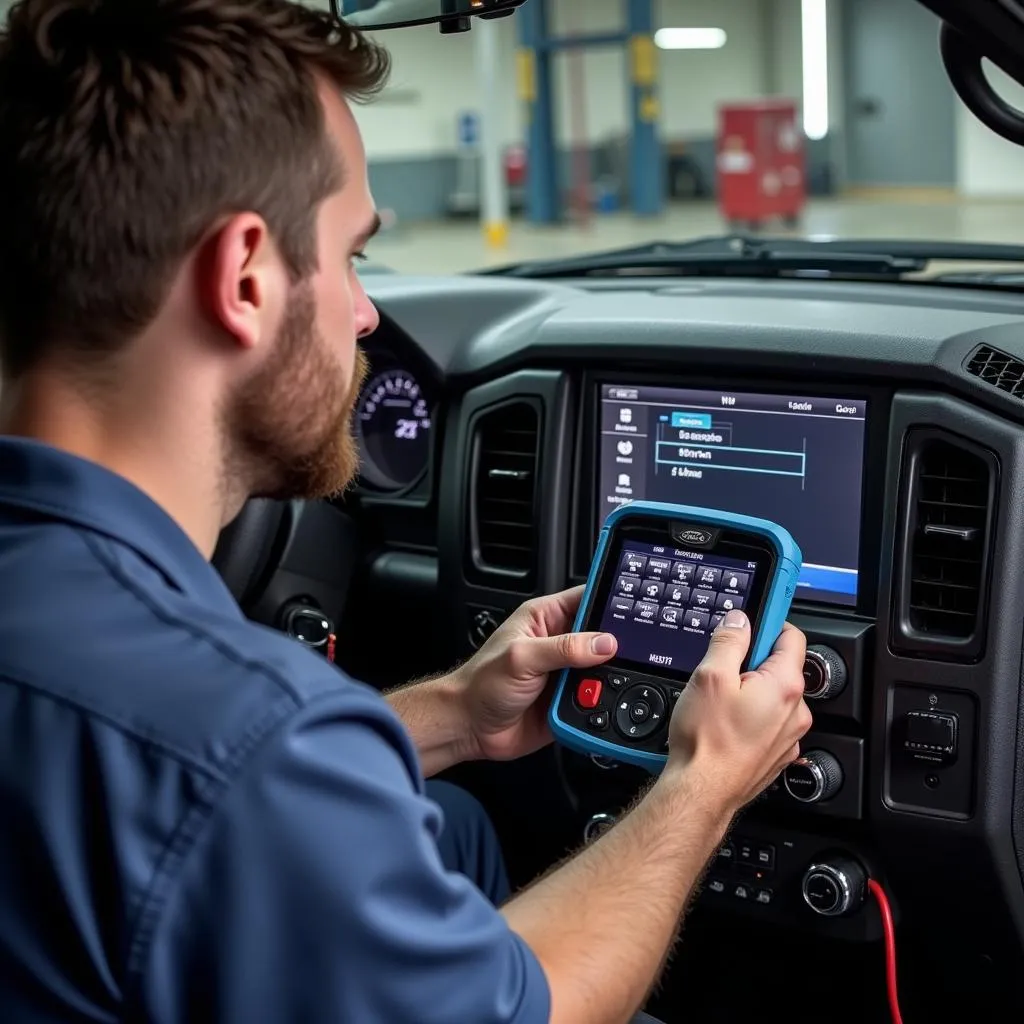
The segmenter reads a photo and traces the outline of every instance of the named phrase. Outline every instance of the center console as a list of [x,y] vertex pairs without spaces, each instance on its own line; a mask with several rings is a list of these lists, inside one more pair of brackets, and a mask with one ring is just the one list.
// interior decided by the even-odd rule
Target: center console
[[[525,598],[585,582],[604,516],[623,501],[645,499],[707,506],[775,520],[791,532],[804,553],[804,564],[790,618],[808,637],[804,692],[815,718],[799,759],[741,817],[709,872],[696,906],[857,941],[880,939],[881,918],[864,904],[864,881],[869,875],[891,888],[898,923],[910,904],[917,927],[955,912],[959,920],[981,920],[980,892],[1005,910],[991,934],[1024,935],[1024,903],[1013,805],[1020,692],[1021,547],[1010,531],[1021,515],[999,504],[1001,489],[1024,484],[1024,433],[1014,422],[948,395],[886,387],[850,376],[845,386],[737,374],[729,379],[642,371],[521,370],[471,388],[454,403],[445,447],[447,543],[440,548],[441,588],[457,605],[455,655],[464,658]],[[578,841],[591,839],[616,821],[650,779],[644,770],[558,748],[553,754]],[[694,629],[713,620],[651,583],[650,593],[692,615]],[[644,590],[636,614],[660,617]],[[969,864],[972,885],[961,893],[952,883]]]
[[[460,556],[466,605],[459,622],[459,654],[480,644],[518,602],[512,595],[556,590],[586,580],[600,527],[609,512],[624,501],[648,499],[708,507],[775,520],[790,531],[805,556],[791,617],[809,638],[804,682],[816,719],[802,758],[748,811],[711,871],[700,904],[823,929],[854,938],[877,939],[878,919],[858,913],[860,898],[842,896],[833,906],[820,894],[830,864],[856,865],[846,875],[880,869],[866,829],[871,670],[874,654],[884,478],[866,467],[885,463],[891,393],[873,386],[838,388],[735,379],[728,386],[694,377],[525,371],[475,389],[464,398],[459,417],[467,432],[449,439],[450,456],[467,468],[461,483],[466,542]],[[556,759],[583,838],[597,835],[629,806],[650,777],[641,769],[560,749]],[[681,604],[659,587],[642,584],[634,614],[651,617],[647,592],[660,593],[672,614],[692,614],[692,627],[712,630],[715,610]],[[689,597],[707,603],[707,592],[693,588]],[[517,531],[516,508],[527,510]]]
[[[583,578],[600,524],[614,506],[632,499],[686,503],[772,519],[788,529],[805,556],[791,618],[808,636],[804,691],[815,715],[814,729],[802,745],[803,755],[743,817],[711,867],[699,904],[823,930],[850,938],[877,939],[878,920],[860,911],[865,872],[880,870],[863,823],[868,770],[866,754],[869,726],[868,686],[874,649],[882,498],[866,467],[883,459],[890,397],[877,389],[765,387],[763,382],[697,385],[691,376],[676,386],[664,376],[589,376],[584,386],[579,421],[570,577]],[[583,810],[607,824],[630,803],[644,780],[620,764],[565,755],[565,776]]]

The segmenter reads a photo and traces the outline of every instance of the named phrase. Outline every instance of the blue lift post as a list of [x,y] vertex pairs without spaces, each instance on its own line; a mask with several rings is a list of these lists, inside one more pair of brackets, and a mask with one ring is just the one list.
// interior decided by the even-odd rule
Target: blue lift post
[[664,159],[657,133],[660,108],[657,92],[658,77],[656,48],[653,40],[654,24],[652,0],[626,0],[631,86],[631,107],[632,119],[630,173],[632,210],[638,216],[655,216],[661,212],[665,193],[665,178]]
[[521,47],[518,56],[519,91],[527,112],[527,148],[528,156],[526,200],[528,219],[535,223],[557,223],[561,217],[557,154],[555,143],[551,72],[551,52],[546,45],[549,35],[547,0],[531,0],[518,9],[517,17]]
[[551,56],[558,51],[582,47],[613,46],[626,47],[629,67],[631,124],[630,141],[630,195],[632,212],[639,216],[652,217],[662,212],[665,190],[664,157],[656,134],[659,117],[657,54],[653,39],[654,21],[653,0],[624,0],[626,32],[551,37],[547,0],[529,0],[517,12],[520,41],[519,66],[520,95],[526,106],[528,122],[527,218],[533,223],[554,223],[561,220],[561,203],[552,96]]

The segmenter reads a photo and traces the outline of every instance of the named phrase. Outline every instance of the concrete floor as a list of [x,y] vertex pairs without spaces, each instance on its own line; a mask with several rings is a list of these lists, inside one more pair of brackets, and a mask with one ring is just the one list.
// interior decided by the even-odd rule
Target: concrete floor
[[[568,224],[555,227],[535,227],[515,220],[506,247],[489,248],[476,221],[437,223],[398,223],[384,231],[369,247],[370,258],[399,272],[435,274],[458,273],[530,258],[552,258],[594,250],[639,244],[656,239],[677,241],[729,231],[714,203],[697,202],[673,205],[658,219],[640,220],[626,214],[594,215],[588,225]],[[925,195],[917,200],[841,199],[810,201],[796,235],[804,236],[954,240],[1024,244],[1024,201],[963,200]],[[782,227],[766,229],[768,234],[786,234]]]

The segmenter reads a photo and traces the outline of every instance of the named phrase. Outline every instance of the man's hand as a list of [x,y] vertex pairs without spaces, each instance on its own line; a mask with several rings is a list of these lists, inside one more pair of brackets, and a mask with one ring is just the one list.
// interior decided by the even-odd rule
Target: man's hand
[[547,713],[552,691],[550,674],[567,667],[586,668],[601,664],[613,656],[617,648],[615,637],[605,633],[570,633],[583,591],[582,586],[525,603],[497,629],[475,656],[456,671],[467,714],[471,756],[495,760],[506,760],[524,756],[547,744],[552,738],[547,723]]
[[737,809],[756,797],[799,753],[798,741],[811,726],[811,714],[803,698],[803,666],[807,641],[801,632],[787,622],[769,657],[757,669],[740,675],[740,668],[751,642],[750,623],[745,613],[731,610],[712,636],[708,651],[680,696],[670,722],[669,768],[683,768],[706,779],[720,795]]

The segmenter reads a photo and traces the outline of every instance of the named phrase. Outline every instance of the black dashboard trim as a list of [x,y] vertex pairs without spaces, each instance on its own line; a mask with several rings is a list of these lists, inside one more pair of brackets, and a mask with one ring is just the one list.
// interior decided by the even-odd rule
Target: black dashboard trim
[[[994,557],[990,585],[992,594],[1006,594],[1006,600],[991,602],[988,643],[976,665],[902,655],[893,649],[888,633],[876,644],[870,714],[871,773],[869,810],[879,846],[905,894],[923,915],[933,909],[935,891],[942,891],[941,911],[996,934],[1024,936],[1024,835],[1021,818],[1014,810],[1014,785],[1024,753],[1017,745],[1022,663],[1024,601],[1018,583],[1024,576],[1024,504],[1005,500],[994,523]],[[944,693],[972,695],[977,704],[974,814],[955,820],[940,810],[906,806],[892,799],[888,789],[892,760],[897,754],[891,708],[892,692],[895,687],[918,687],[942,701]],[[895,394],[891,414],[883,537],[886,571],[880,580],[878,623],[891,623],[896,592],[894,573],[904,435],[913,428],[940,425],[993,451],[1001,464],[1003,494],[1024,493],[1024,433],[1014,424],[951,396],[908,390]],[[972,884],[960,887],[941,882],[968,874]],[[927,858],[907,855],[913,848],[930,850]]]
[[[521,370],[453,396],[449,407],[450,429],[446,431],[439,496],[439,592],[452,620],[451,648],[454,661],[463,657],[467,649],[467,610],[470,606],[508,612],[529,596],[563,589],[567,572],[567,546],[571,485],[571,455],[575,442],[573,377],[561,371],[542,370]],[[541,404],[542,414],[538,469],[536,574],[528,592],[515,588],[515,579],[466,573],[466,552],[469,529],[468,499],[471,467],[472,423],[479,412],[522,397]]]
[[712,280],[685,283],[638,277],[627,282],[538,282],[496,278],[377,275],[365,282],[374,299],[403,330],[416,338],[451,386],[464,388],[527,367],[566,368],[582,360],[590,368],[647,362],[650,366],[685,363],[745,374],[751,365],[780,377],[808,371],[820,376],[853,374],[884,387],[896,381],[944,388],[1024,422],[1024,403],[966,374],[962,360],[980,343],[989,343],[1013,355],[1024,355],[1024,295],[880,283]]

